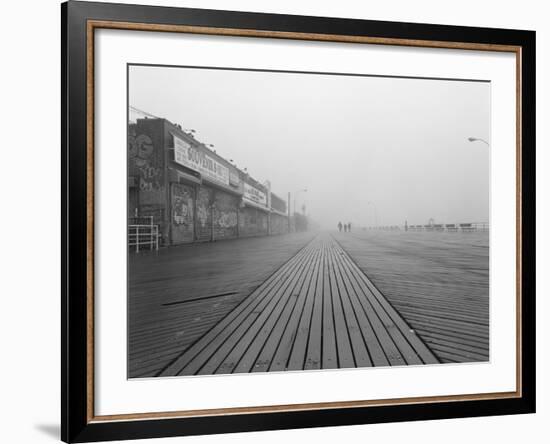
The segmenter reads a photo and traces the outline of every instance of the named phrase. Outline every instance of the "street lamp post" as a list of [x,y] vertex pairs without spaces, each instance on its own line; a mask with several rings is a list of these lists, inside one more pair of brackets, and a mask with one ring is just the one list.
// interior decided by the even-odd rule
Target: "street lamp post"
[[307,189],[301,189],[294,192],[293,209],[293,213],[296,213],[296,197],[298,193],[303,192],[307,192]]
[[375,219],[375,225],[377,228],[378,224],[378,213],[376,205],[372,201],[368,201],[367,204],[368,205],[372,205],[374,209]]
[[[301,189],[293,192],[293,212],[292,217],[294,221],[294,228],[296,232],[296,228],[295,223],[296,223],[295,219],[296,207],[296,195],[301,192],[307,192],[307,189]],[[288,203],[290,204],[290,194],[292,193],[289,193],[288,197],[289,201]],[[290,228],[290,214],[289,216],[289,230]],[[289,209],[289,214],[290,212],[290,207]]]

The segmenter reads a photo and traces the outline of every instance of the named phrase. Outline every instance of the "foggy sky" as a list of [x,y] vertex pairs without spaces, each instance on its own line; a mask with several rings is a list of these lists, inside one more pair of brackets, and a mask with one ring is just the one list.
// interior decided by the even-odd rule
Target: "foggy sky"
[[270,180],[273,192],[286,199],[287,193],[307,187],[308,192],[297,194],[297,210],[305,203],[307,213],[325,227],[334,228],[338,221],[351,222],[355,227],[374,225],[376,211],[379,225],[426,224],[431,217],[438,223],[487,222],[489,217],[489,149],[484,143],[467,141],[467,137],[480,137],[490,142],[490,83],[478,82],[234,71],[201,69],[131,66],[129,81],[129,104],[142,110],[181,125],[185,129],[196,129],[195,138],[206,144],[214,144],[218,154],[233,160],[242,169],[246,167],[250,175],[261,182]]

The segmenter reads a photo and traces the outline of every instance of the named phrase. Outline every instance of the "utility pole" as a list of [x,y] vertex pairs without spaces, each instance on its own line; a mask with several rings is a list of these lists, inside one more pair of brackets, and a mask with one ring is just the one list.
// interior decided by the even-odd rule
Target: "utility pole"
[[290,203],[291,199],[290,192],[288,192],[287,207],[287,211],[288,215],[287,220],[288,218],[288,233],[292,232],[291,231],[290,211]]

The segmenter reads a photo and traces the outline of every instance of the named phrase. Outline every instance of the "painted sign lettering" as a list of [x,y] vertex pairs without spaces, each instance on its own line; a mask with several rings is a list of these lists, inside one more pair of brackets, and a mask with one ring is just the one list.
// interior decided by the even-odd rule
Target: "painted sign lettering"
[[267,206],[267,198],[266,193],[251,185],[245,182],[244,185],[244,199],[251,201],[255,203],[263,206]]
[[210,156],[204,151],[197,147],[193,147],[187,142],[175,136],[174,137],[174,158],[175,162],[200,173],[204,178],[218,182],[229,186],[229,168],[220,163]]

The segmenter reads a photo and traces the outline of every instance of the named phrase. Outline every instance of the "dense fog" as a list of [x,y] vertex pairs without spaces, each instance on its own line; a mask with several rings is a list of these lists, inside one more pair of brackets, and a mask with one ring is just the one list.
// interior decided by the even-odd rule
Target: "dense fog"
[[487,222],[489,217],[490,149],[483,141],[468,141],[469,136],[490,142],[490,82],[476,81],[419,79],[184,68],[131,66],[129,78],[129,104],[152,115],[165,118],[187,130],[193,129],[196,138],[206,144],[212,144],[217,153],[244,169],[260,182],[270,181],[273,192],[286,199],[291,192],[291,210],[303,211],[323,227],[335,229],[338,221],[349,222],[356,226],[419,224],[426,224],[432,219],[436,223]]

